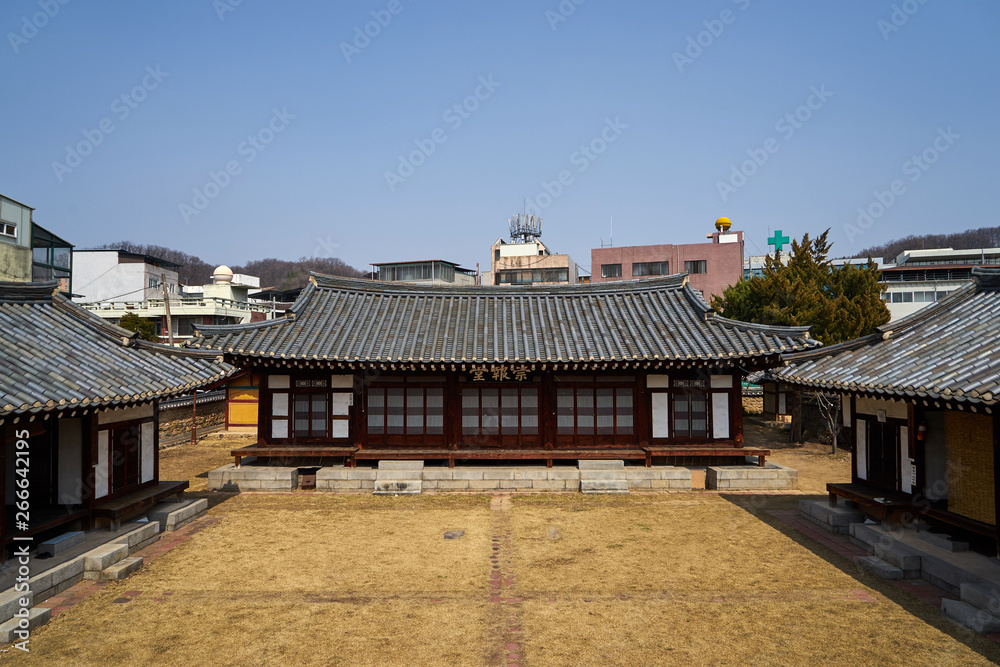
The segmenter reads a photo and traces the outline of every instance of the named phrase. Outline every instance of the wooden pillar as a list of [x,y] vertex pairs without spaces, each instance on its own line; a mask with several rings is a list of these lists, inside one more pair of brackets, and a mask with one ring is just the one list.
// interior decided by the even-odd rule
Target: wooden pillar
[[544,448],[549,450],[554,449],[557,433],[557,422],[556,418],[557,402],[555,392],[554,372],[549,369],[544,368],[540,371],[542,379],[539,404],[541,433],[540,440],[543,444]]
[[792,419],[791,424],[790,438],[792,443],[803,443],[802,413],[802,396],[800,390],[793,390],[790,393],[792,403],[791,412]]
[[734,381],[734,387],[731,392],[730,411],[730,432],[736,447],[740,448],[744,447],[743,418],[742,383],[742,379],[741,374],[737,373],[733,375]]

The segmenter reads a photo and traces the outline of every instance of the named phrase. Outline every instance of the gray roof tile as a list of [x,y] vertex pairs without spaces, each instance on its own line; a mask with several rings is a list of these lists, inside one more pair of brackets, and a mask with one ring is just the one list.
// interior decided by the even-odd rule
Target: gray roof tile
[[138,340],[134,333],[109,324],[77,306],[56,291],[56,283],[0,283],[0,417],[49,409],[68,409],[94,405],[123,405],[191,392],[195,388],[226,377],[233,369],[216,354],[199,353]]
[[430,287],[339,278],[314,274],[286,318],[246,325],[204,326],[189,347],[221,351],[240,358],[315,359],[352,363],[564,363],[596,361],[629,362],[692,360],[745,359],[810,348],[820,344],[808,338],[808,327],[771,327],[733,321],[717,316],[682,275],[648,280],[552,287]]

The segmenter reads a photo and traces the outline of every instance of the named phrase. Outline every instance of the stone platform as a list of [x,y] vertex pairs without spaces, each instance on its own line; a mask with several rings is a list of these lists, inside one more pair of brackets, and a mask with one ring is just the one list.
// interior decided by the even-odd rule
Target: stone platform
[[[401,462],[383,461],[376,467],[325,466],[316,471],[316,491],[343,493],[369,493],[476,492],[489,491],[623,493],[641,491],[690,491],[692,487],[692,470],[686,467],[629,465],[622,461],[584,461],[577,465],[556,465],[550,468],[540,465],[498,466],[458,466],[451,468],[432,462]],[[228,464],[209,472],[208,489],[214,491],[250,491],[289,492],[299,488],[298,468],[292,467]],[[797,488],[797,470],[769,462],[763,469],[755,465],[707,468],[706,488],[724,491],[747,490],[793,490]]]

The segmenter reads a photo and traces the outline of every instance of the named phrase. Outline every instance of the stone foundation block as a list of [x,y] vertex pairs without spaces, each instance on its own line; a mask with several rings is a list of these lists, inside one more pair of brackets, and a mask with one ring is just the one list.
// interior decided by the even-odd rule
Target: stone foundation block
[[448,491],[469,490],[469,480],[438,480],[438,490],[443,491]]
[[580,471],[589,470],[620,470],[625,467],[624,460],[578,460],[578,468]]
[[864,556],[855,558],[855,562],[863,569],[870,572],[883,579],[890,580],[899,580],[904,578],[904,574],[902,570],[878,558],[871,556]]
[[378,464],[378,469],[382,471],[391,470],[402,471],[400,470],[415,471],[419,471],[424,469],[424,463],[422,460],[416,461],[390,460],[381,460]]
[[960,624],[981,634],[1000,632],[1000,620],[983,610],[977,608],[958,600],[948,599],[942,599],[942,612],[946,615]]
[[[1,624],[0,625],[0,643],[6,644],[14,641],[19,638],[15,631],[19,629],[26,629],[20,627],[20,618],[13,618]],[[48,622],[51,617],[51,609],[45,608],[34,608],[29,611],[27,619],[27,630],[32,630]]]
[[143,558],[138,556],[126,558],[101,572],[101,580],[117,580],[125,578],[139,569],[143,563]]
[[161,531],[174,531],[203,515],[208,510],[208,499],[203,498],[199,499],[190,499],[179,502],[159,502],[148,515],[150,522],[158,522]]

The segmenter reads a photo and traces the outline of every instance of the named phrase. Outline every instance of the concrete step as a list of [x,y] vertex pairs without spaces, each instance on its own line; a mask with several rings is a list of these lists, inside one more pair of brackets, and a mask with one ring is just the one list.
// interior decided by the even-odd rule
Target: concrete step
[[866,549],[876,557],[904,571],[908,578],[916,578],[920,576],[921,564],[921,556],[917,551],[899,542],[883,531],[867,524],[850,524],[852,542]]
[[801,500],[799,504],[799,511],[802,516],[825,528],[831,532],[840,533],[847,533],[852,523],[864,523],[864,513],[857,509],[841,506],[831,507],[827,501],[819,501]]
[[29,638],[26,633],[48,622],[51,617],[51,609],[47,608],[34,608],[29,610],[27,617],[27,627],[21,627],[21,621],[26,619],[16,617],[12,618],[4,623],[0,624],[0,644],[4,644]]
[[422,481],[418,479],[416,480],[375,480],[374,495],[389,495],[420,494],[422,491]]
[[594,494],[601,493],[629,493],[627,480],[581,480],[580,485],[580,489],[582,493],[590,493]]
[[101,572],[101,580],[117,580],[125,578],[139,569],[143,563],[143,557],[134,556],[126,558]]
[[982,634],[1000,632],[1000,620],[983,610],[958,600],[942,599],[942,611],[946,615],[963,626]]
[[580,471],[587,470],[617,470],[624,469],[624,460],[578,460],[578,468]]
[[419,471],[424,469],[424,461],[410,461],[388,460],[380,460],[378,466],[379,471],[388,470],[400,470]]
[[624,481],[628,479],[625,469],[584,469],[579,472],[581,480],[620,480]]
[[84,532],[80,531],[76,531],[63,534],[59,536],[40,543],[38,547],[38,556],[48,555],[49,556],[54,556],[64,552],[84,542]]
[[100,579],[100,572],[119,562],[128,556],[128,544],[109,543],[98,547],[84,554],[84,578],[89,579]]
[[158,521],[149,521],[138,528],[116,538],[114,542],[128,545],[130,554],[135,552],[145,547],[159,539],[160,526]]
[[1000,617],[1000,590],[982,585],[970,583],[964,583],[960,585],[960,596],[962,601],[974,607],[985,611]]
[[969,551],[969,542],[955,541],[949,535],[924,531],[920,531],[918,534],[921,540],[937,547],[953,553]]
[[883,579],[892,580],[899,580],[904,578],[904,573],[901,569],[873,556],[860,556],[855,559],[856,564],[865,570],[870,572]]

